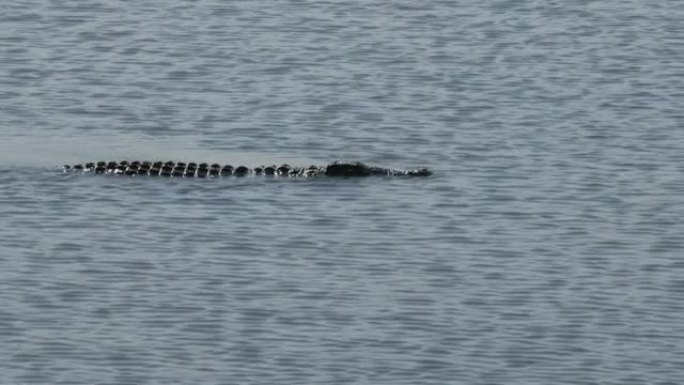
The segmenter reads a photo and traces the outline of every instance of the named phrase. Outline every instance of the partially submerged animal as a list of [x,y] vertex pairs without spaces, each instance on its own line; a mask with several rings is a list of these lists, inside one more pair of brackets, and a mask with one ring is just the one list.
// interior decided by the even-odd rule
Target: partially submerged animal
[[211,164],[206,163],[162,161],[102,161],[63,166],[64,172],[90,172],[99,174],[128,175],[199,178],[229,176],[263,175],[297,177],[310,177],[319,176],[342,177],[387,176],[429,176],[433,173],[426,168],[411,170],[398,170],[365,165],[359,162],[335,162],[325,166],[293,167],[286,164],[279,166],[261,166],[250,169],[244,166],[221,165],[217,163]]

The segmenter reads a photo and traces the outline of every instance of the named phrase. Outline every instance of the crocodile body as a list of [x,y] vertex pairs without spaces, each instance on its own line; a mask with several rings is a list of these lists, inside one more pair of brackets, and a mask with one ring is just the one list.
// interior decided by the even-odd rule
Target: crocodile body
[[63,166],[64,172],[76,172],[119,175],[199,178],[256,175],[263,175],[297,177],[313,177],[318,176],[341,177],[388,176],[428,176],[433,174],[429,169],[404,170],[397,170],[366,165],[359,162],[335,162],[325,166],[293,167],[286,164],[279,166],[261,166],[250,169],[244,166],[235,167],[228,165],[189,162],[133,161],[129,162],[125,161],[103,161]]

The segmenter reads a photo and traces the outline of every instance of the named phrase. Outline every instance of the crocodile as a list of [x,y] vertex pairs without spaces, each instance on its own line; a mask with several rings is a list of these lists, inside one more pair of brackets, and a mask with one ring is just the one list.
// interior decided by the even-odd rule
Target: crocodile
[[410,170],[399,170],[366,165],[360,162],[334,162],[325,166],[293,167],[287,164],[255,167],[251,169],[242,165],[235,167],[229,164],[185,162],[164,161],[124,161],[107,161],[89,162],[82,164],[66,165],[62,168],[64,172],[70,172],[121,175],[199,178],[256,175],[298,177],[314,177],[318,176],[339,177],[394,176],[430,176],[433,172],[425,168]]

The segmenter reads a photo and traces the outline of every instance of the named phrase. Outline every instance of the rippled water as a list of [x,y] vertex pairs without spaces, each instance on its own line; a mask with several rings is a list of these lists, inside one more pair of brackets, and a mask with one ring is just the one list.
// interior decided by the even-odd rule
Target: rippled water
[[[684,379],[684,175],[684,3],[677,1],[505,1],[480,3],[456,1],[146,1],[24,1],[5,4],[0,18],[0,384],[551,384],[680,384]],[[346,158],[394,168],[430,167],[437,173],[429,178],[296,179],[252,177],[204,180],[105,177],[59,173],[63,163],[136,158],[260,165],[285,162],[299,166]]]

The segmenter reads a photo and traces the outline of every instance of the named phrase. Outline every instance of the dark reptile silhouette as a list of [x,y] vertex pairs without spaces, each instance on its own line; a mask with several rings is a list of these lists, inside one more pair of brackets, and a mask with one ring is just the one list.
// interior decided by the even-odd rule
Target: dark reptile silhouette
[[123,161],[103,161],[63,166],[64,172],[75,172],[118,175],[141,176],[179,177],[196,178],[257,175],[299,177],[314,177],[318,176],[339,177],[394,176],[429,176],[433,173],[426,168],[411,170],[398,170],[365,165],[359,162],[335,162],[325,166],[293,167],[286,164],[279,166],[261,166],[250,169],[244,166],[235,167],[228,165],[188,162],[130,161]]

